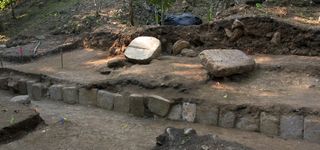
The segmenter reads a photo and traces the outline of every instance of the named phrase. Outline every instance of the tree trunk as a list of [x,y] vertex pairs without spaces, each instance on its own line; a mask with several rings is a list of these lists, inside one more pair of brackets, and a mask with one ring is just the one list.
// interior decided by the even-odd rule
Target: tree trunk
[[164,6],[164,0],[161,0],[161,25],[164,25],[164,11],[165,13]]
[[10,5],[11,6],[11,10],[12,18],[15,19],[16,19],[14,8],[14,6],[12,2]]
[[133,5],[133,0],[130,0],[129,3],[129,13],[130,25],[134,26],[134,18]]

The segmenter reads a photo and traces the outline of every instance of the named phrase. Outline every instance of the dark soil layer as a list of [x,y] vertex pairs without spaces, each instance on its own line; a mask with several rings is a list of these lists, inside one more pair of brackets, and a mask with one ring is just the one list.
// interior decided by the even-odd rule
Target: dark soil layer
[[0,144],[7,143],[24,135],[36,128],[39,124],[43,122],[43,121],[40,116],[37,112],[27,107],[20,104],[12,103],[5,101],[0,101]]
[[215,136],[210,135],[198,136],[195,130],[193,129],[183,129],[171,128],[167,128],[165,132],[159,136],[157,138],[157,146],[152,149],[155,150],[207,150],[211,149],[224,150],[229,150],[233,149],[242,150],[251,150],[251,148],[248,148],[240,144],[223,140]]
[[[205,49],[220,48],[233,48],[240,49],[250,54],[262,53],[263,54],[273,54],[277,55],[281,54],[290,55],[320,56],[320,28],[316,27],[309,27],[302,25],[293,24],[289,22],[275,18],[261,16],[257,17],[248,16],[246,17],[238,17],[237,19],[241,21],[244,25],[243,33],[236,38],[228,38],[224,29],[230,29],[235,19],[235,17],[229,19],[221,20],[209,24],[205,24],[198,26],[166,26],[150,27],[148,28],[128,36],[121,36],[121,38],[117,40],[114,46],[123,51],[123,46],[128,44],[135,37],[144,35],[158,37],[162,43],[162,49],[167,53],[171,54],[171,48],[174,42],[180,39],[183,39],[189,41],[195,49],[199,52]],[[278,45],[271,42],[273,34],[279,32],[281,37]]]

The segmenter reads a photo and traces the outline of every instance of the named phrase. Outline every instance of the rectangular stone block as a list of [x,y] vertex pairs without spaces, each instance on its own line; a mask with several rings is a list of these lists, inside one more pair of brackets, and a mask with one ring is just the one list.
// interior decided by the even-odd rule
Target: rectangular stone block
[[139,117],[143,117],[145,113],[145,103],[146,99],[143,95],[137,94],[132,94],[129,96],[130,106],[130,113],[134,115],[135,116]]
[[303,116],[299,115],[282,115],[280,119],[280,136],[284,138],[297,139],[298,139],[302,138],[303,134],[303,123],[304,119]]
[[153,95],[148,95],[147,97],[148,103],[148,107],[151,112],[162,117],[166,116],[169,112],[171,106],[173,102],[173,101],[170,100],[162,97],[161,96]]
[[112,93],[104,90],[99,90],[97,96],[97,105],[98,107],[103,108],[109,110],[113,110],[114,106],[114,100],[118,98],[118,97],[122,97],[122,95],[116,93]]
[[194,122],[196,117],[197,110],[196,109],[196,104],[191,103],[187,102],[185,102],[184,104],[183,102],[182,109],[182,119],[188,122]]
[[236,116],[234,112],[232,111],[220,111],[219,116],[219,126],[226,128],[234,128]]
[[53,85],[50,87],[49,88],[49,96],[51,100],[61,101],[63,98],[63,92],[62,90],[63,86],[58,84],[57,85]]
[[319,143],[320,143],[320,117],[318,116],[307,116],[306,118],[305,116],[304,123],[304,139],[312,142]]
[[35,81],[27,81],[27,92],[30,98],[32,98],[32,85],[36,83]]
[[264,112],[262,112],[260,116],[260,132],[267,135],[271,136],[275,136],[279,135],[279,132],[280,120],[279,116],[278,116]]
[[0,89],[4,90],[8,90],[8,78],[6,77],[0,77]]
[[239,117],[236,121],[236,128],[243,130],[250,131],[258,131],[259,129],[259,117],[258,113],[254,114],[246,114]]
[[179,104],[172,106],[172,107],[169,114],[168,115],[168,119],[172,120],[181,121],[182,119],[182,105],[180,104]]
[[114,102],[114,109],[115,111],[120,112],[129,113],[130,109],[130,104],[129,97],[119,96],[117,97],[115,97]]
[[20,79],[18,82],[18,93],[24,95],[26,95],[28,93],[27,88],[27,81],[24,79]]
[[218,107],[198,107],[197,110],[196,118],[196,122],[204,124],[213,125],[215,125],[215,127],[218,123],[218,119],[219,111]]
[[97,89],[92,89],[80,88],[79,91],[79,104],[86,105],[88,105],[97,106]]
[[68,104],[75,104],[79,102],[79,98],[78,89],[77,87],[63,87],[63,101]]
[[37,101],[41,100],[46,96],[47,92],[46,86],[44,86],[44,85],[40,83],[36,83],[32,85],[32,93],[31,91],[32,95],[32,99]]

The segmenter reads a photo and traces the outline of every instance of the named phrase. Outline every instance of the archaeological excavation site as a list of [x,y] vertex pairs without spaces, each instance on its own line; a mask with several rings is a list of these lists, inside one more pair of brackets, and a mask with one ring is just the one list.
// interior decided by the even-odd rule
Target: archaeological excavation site
[[320,150],[320,0],[120,0],[0,0],[0,150]]

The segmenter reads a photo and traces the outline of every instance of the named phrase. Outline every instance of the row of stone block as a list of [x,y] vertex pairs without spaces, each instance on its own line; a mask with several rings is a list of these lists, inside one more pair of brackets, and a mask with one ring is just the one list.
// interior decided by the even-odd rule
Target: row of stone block
[[279,136],[283,138],[301,139],[305,139],[309,141],[320,143],[320,116],[304,116],[296,114],[281,114],[283,115],[265,112],[260,112],[242,113],[235,111],[223,109],[216,106],[211,107],[207,106],[197,105],[194,103],[187,102],[177,103],[162,97],[154,95],[147,95],[133,94],[126,96],[116,93],[109,92],[104,90],[79,88],[77,86],[63,85],[53,85],[49,87],[47,84],[39,83],[32,81],[27,81],[24,79],[20,79],[16,81],[1,77],[0,80],[0,89],[10,89],[21,94],[27,94],[34,100],[40,100],[46,97],[48,97],[53,100],[62,101],[69,104],[78,104],[96,106],[108,110],[113,110],[119,112],[131,113],[132,114],[139,117],[153,117],[154,115],[172,120],[192,122],[195,122],[228,128],[237,128],[243,130],[259,132],[272,136]]

